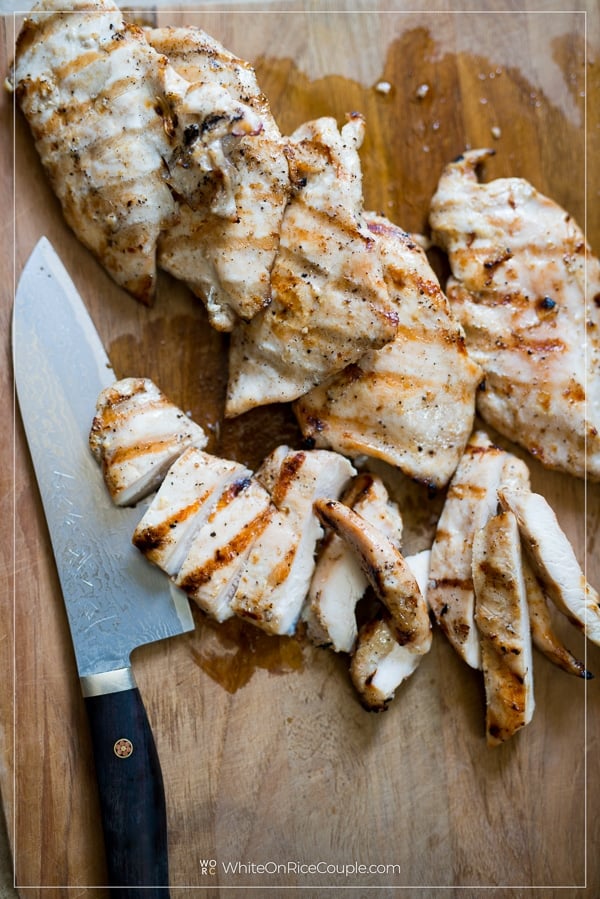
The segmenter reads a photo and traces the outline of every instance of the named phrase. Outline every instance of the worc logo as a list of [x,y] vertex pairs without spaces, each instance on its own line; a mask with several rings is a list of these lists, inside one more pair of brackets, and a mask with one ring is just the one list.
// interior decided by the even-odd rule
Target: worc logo
[[214,859],[199,859],[200,873],[205,876],[206,875],[215,875],[217,867],[217,861]]

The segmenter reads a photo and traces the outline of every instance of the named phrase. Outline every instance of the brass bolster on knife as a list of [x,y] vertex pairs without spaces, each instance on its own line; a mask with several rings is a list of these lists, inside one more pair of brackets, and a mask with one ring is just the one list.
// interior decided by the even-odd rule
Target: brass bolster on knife
[[101,695],[119,692],[134,688],[136,684],[131,667],[127,667],[113,671],[92,675],[84,676],[80,678],[81,687],[84,698]]

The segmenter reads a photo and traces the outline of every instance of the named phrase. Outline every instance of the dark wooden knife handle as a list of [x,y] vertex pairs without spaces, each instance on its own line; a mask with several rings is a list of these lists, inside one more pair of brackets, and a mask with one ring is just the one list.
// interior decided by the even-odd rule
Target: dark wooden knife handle
[[85,701],[90,723],[100,800],[111,896],[120,899],[169,899],[166,811],[162,773],[152,733],[138,687],[121,691],[86,697]]

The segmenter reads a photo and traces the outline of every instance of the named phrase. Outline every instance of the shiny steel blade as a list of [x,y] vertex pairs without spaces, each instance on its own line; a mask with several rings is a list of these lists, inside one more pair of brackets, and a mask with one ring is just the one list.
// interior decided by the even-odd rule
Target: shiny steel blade
[[29,258],[18,285],[13,314],[13,362],[18,400],[51,538],[67,611],[80,677],[127,668],[131,651],[137,646],[191,630],[194,625],[187,597],[169,583],[166,576],[147,562],[130,541],[134,530],[144,511],[144,505],[122,510],[113,505],[87,441],[99,392],[116,379],[98,335],[84,305],[54,249],[46,238],[41,239]]

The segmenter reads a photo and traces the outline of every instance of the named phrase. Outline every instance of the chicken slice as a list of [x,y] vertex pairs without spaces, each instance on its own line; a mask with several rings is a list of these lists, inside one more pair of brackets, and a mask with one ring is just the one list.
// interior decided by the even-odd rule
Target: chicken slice
[[[358,634],[355,651],[351,659],[350,674],[353,685],[360,695],[363,705],[370,710],[379,711],[386,709],[393,698],[397,689],[417,668],[422,657],[412,652],[410,647],[398,645],[386,614],[384,615],[363,625]],[[411,556],[405,556],[405,562],[413,574],[425,601],[429,568],[430,550],[424,550]]]
[[348,543],[359,559],[364,572],[379,599],[389,612],[391,626],[396,642],[409,648],[411,652],[419,656],[428,652],[431,645],[431,626],[426,605],[415,578],[398,549],[381,531],[352,509],[337,500],[321,499],[315,502],[314,508],[323,525],[331,528]]
[[231,600],[236,590],[243,567],[255,542],[261,535],[276,511],[268,493],[253,477],[237,478],[227,486],[210,512],[205,522],[199,529],[175,578],[175,583],[189,595],[203,611],[221,623],[232,615]]
[[478,430],[470,438],[451,482],[438,524],[431,552],[429,582],[427,594],[428,602],[438,624],[460,656],[473,668],[480,668],[481,662],[479,638],[474,619],[474,593],[472,571],[472,550],[474,535],[496,511],[498,500],[497,491],[500,486],[507,454],[492,443],[484,432]]
[[231,605],[233,611],[270,633],[287,634],[294,632],[308,590],[315,563],[314,557],[316,545],[323,532],[313,511],[313,504],[318,497],[339,495],[355,472],[349,461],[340,455],[323,450],[295,451],[283,446],[273,451],[256,473],[256,478],[270,494],[277,511],[269,520],[265,529],[253,545],[240,577]]
[[473,427],[476,388],[482,376],[481,370],[468,356],[461,326],[453,318],[446,298],[422,248],[407,234],[383,217],[368,212],[365,217],[383,265],[384,276],[398,315],[399,325],[395,339],[382,348],[365,353],[359,360],[297,400],[294,409],[304,436],[314,439],[316,446],[330,447],[351,457],[365,454],[379,458],[399,468],[410,477],[438,488],[446,485],[455,470]]
[[[523,576],[525,581],[531,631],[534,646],[556,665],[571,674],[589,679],[592,675],[586,669],[584,663],[574,657],[561,640],[555,630],[548,606],[547,597],[531,566],[525,553],[522,557]],[[530,479],[529,470],[524,462],[509,453],[503,467],[502,480],[502,490],[517,490],[530,491]]]
[[484,388],[477,395],[477,406],[481,416],[501,433],[523,446],[548,467],[596,480],[600,479],[600,263],[586,244],[583,233],[571,216],[521,178],[501,178],[486,184],[477,183],[476,168],[493,151],[476,149],[465,154],[444,170],[431,205],[430,222],[434,241],[447,251],[452,272],[446,291],[453,310],[465,329],[468,351],[485,372]]
[[272,304],[247,323],[240,323],[232,332],[226,412],[230,418],[263,403],[291,401],[372,349],[384,345],[396,335],[397,319],[383,276],[380,260],[362,214],[362,181],[358,151],[364,135],[364,120],[358,114],[351,116],[340,132],[333,118],[323,117],[299,127],[288,141],[293,191],[282,221],[279,250],[271,274]]
[[526,555],[523,555],[523,573],[525,582],[533,644],[540,651],[554,664],[570,674],[590,680],[594,676],[587,670],[583,661],[577,659],[567,648],[556,634],[550,613],[546,595],[541,585],[533,571]]
[[121,506],[133,505],[157,488],[173,461],[187,448],[192,446],[201,449],[207,444],[207,438],[202,428],[194,422],[179,408],[168,400],[151,380],[142,378],[125,378],[100,392],[89,438],[91,451],[102,468],[105,482],[115,504]]
[[[203,85],[210,83],[227,92],[234,104],[248,106],[254,111],[261,125],[259,133],[243,136],[230,144],[220,181],[209,179],[205,186],[187,192],[188,201],[180,204],[178,221],[160,237],[158,253],[158,265],[185,282],[205,303],[211,324],[219,330],[230,331],[238,318],[249,319],[270,302],[270,274],[279,244],[279,231],[289,191],[289,171],[282,138],[250,64],[240,59],[198,27],[146,29],[147,40],[158,52],[165,55],[176,72],[188,82]],[[183,145],[192,150],[198,135],[190,125],[183,133]],[[179,179],[188,172],[187,151],[179,157],[176,173]]]
[[64,217],[83,244],[93,252],[115,281],[139,300],[150,304],[156,289],[156,245],[161,232],[174,223],[179,209],[172,193],[192,199],[200,179],[222,183],[228,166],[223,140],[230,135],[236,137],[261,131],[261,120],[251,108],[235,102],[227,91],[214,84],[188,84],[147,41],[141,28],[126,23],[113,0],[72,0],[67,6],[59,0],[42,0],[26,19],[18,38],[12,83],[21,108],[31,128],[41,160],[63,208]]
[[176,575],[188,553],[194,537],[211,512],[221,493],[232,480],[239,482],[251,474],[243,465],[208,454],[192,447],[186,450],[170,467],[157,493],[135,530],[132,539],[133,543],[151,561],[171,576]]
[[495,746],[507,740],[518,730],[530,722],[534,711],[533,668],[531,635],[525,582],[523,574],[520,537],[515,516],[510,512],[502,512],[489,519],[485,525],[475,533],[473,543],[473,579],[476,599],[475,608],[475,619],[481,638],[481,652],[486,698],[486,731],[488,745]]
[[583,631],[593,643],[600,645],[600,595],[587,581],[570,543],[560,526],[554,512],[543,496],[527,491],[507,488],[499,490],[499,497],[503,509],[511,511],[516,517],[521,535],[529,554],[533,569],[545,592],[574,625]]
[[[355,614],[355,606],[367,589],[368,582],[356,554],[342,537],[333,531],[328,531],[319,553],[302,616],[307,626],[307,633],[314,645],[329,646],[336,652],[351,652],[357,636],[357,626]],[[376,527],[400,550],[402,534],[402,519],[396,503],[392,503],[382,479],[366,471],[357,476],[341,498],[343,502]]]
[[350,665],[350,675],[352,683],[359,695],[363,706],[372,711],[384,711],[394,697],[397,689],[417,668],[423,656],[412,653],[409,647],[398,644],[395,638],[393,630],[387,618],[383,617],[366,623],[360,629],[356,646]]
[[373,710],[382,710],[387,707],[400,683],[412,674],[431,645],[431,628],[426,604],[411,570],[394,544],[374,526],[355,511],[342,503],[329,500],[320,500],[315,505],[315,509],[323,524],[334,529],[358,556],[363,571],[385,609],[383,617],[361,628],[350,667],[351,679],[365,706]]

